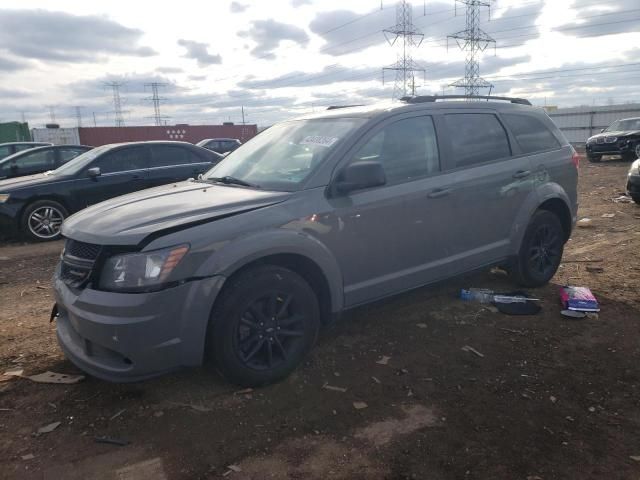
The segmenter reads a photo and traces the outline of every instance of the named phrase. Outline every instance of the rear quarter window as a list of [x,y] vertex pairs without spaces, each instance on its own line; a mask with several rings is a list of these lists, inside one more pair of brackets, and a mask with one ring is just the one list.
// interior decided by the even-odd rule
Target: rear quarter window
[[508,127],[514,136],[523,153],[533,153],[548,150],[557,149],[561,147],[560,143],[556,138],[551,131],[541,120],[530,115],[508,114],[503,114],[502,117]]

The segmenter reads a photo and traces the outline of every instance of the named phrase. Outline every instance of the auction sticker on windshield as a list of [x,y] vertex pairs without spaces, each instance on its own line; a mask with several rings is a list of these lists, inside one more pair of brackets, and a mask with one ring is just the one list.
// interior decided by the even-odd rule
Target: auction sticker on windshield
[[337,137],[319,136],[306,136],[300,143],[300,145],[313,145],[327,147],[331,147],[338,139]]

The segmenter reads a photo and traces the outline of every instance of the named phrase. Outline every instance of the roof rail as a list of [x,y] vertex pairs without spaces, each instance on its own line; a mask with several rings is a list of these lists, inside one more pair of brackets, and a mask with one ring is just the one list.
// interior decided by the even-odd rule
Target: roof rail
[[460,99],[486,99],[487,101],[492,100],[508,101],[515,104],[532,105],[529,100],[521,98],[494,96],[486,96],[476,95],[472,96],[462,95],[432,95],[428,96],[406,96],[399,99],[408,103],[418,103],[435,102],[439,100]]
[[355,105],[335,105],[327,107],[327,110],[332,110],[344,108],[356,107],[363,106],[362,104],[357,104]]

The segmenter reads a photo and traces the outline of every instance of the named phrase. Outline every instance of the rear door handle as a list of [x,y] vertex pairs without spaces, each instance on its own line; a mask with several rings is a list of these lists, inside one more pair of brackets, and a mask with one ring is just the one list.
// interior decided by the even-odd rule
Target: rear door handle
[[444,189],[438,189],[434,190],[427,195],[427,197],[431,199],[440,198],[448,195],[451,193],[451,189],[446,188]]
[[531,173],[531,171],[529,170],[520,170],[513,174],[513,178],[515,179],[519,179],[528,177]]

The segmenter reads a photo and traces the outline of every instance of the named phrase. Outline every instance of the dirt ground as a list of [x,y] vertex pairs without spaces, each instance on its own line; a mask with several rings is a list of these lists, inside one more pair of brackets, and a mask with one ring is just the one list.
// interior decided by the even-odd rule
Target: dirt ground
[[[617,161],[588,166],[584,161],[580,171],[580,217],[592,218],[593,227],[576,230],[565,251],[565,260],[552,285],[530,292],[542,299],[543,312],[535,316],[511,317],[454,298],[460,287],[473,286],[507,290],[514,288],[500,272],[486,272],[406,294],[347,313],[341,322],[325,330],[307,362],[283,383],[244,393],[212,374],[196,368],[138,384],[114,385],[90,378],[74,385],[46,385],[19,378],[0,383],[0,477],[46,479],[192,479],[215,478],[247,479],[282,478],[307,479],[639,479],[640,457],[640,272],[640,206],[611,201],[623,191],[628,164]],[[40,245],[4,244],[0,247],[0,373],[21,366],[27,375],[48,371],[79,373],[62,355],[55,341],[55,324],[48,324],[52,301],[50,278],[61,248],[60,242]],[[588,285],[601,302],[601,314],[584,320],[568,320],[559,315],[558,284]],[[129,441],[127,446],[95,443],[97,435]],[[38,434],[38,428],[61,421],[53,432]],[[461,349],[469,345],[482,355]],[[602,271],[587,271],[588,267],[602,267]],[[390,356],[386,365],[376,361]]]

